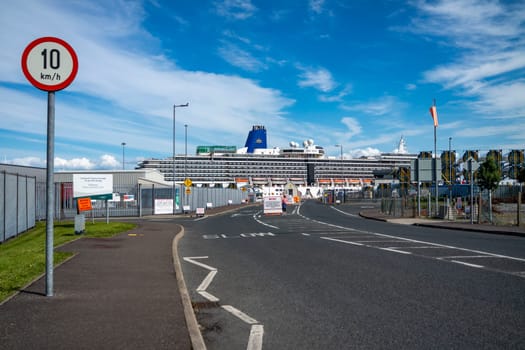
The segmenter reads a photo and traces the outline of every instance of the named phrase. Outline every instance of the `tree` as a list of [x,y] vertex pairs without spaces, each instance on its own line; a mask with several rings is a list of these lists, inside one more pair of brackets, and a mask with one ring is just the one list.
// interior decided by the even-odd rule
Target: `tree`
[[501,171],[499,166],[493,157],[488,157],[484,162],[480,164],[478,171],[478,184],[482,190],[488,190],[489,196],[489,219],[492,224],[492,193],[498,186],[499,182],[501,178]]
[[520,168],[518,175],[518,181],[523,184],[524,182],[525,184],[525,165],[522,165]]

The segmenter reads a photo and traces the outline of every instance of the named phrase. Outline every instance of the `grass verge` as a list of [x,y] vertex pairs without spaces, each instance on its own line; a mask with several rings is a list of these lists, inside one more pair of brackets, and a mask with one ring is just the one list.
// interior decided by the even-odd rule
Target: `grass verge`
[[[0,245],[0,303],[14,293],[18,291],[38,276],[45,272],[46,254],[45,250],[46,232],[46,226],[45,222],[38,222],[34,228],[23,234]],[[101,222],[90,223],[86,222],[83,237],[94,237],[99,238],[110,237],[134,228],[136,225],[132,223],[127,223],[111,222],[108,224]],[[54,225],[54,247],[58,246],[76,239],[80,236],[74,234],[74,222],[61,222]],[[59,264],[69,257],[74,253],[54,251],[54,265]]]

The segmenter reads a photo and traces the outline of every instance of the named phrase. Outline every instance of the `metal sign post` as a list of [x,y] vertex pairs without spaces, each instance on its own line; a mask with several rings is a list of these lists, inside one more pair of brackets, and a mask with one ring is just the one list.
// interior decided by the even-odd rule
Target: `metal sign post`
[[47,125],[47,151],[46,194],[46,296],[53,296],[53,262],[54,228],[53,224],[54,218],[54,143],[55,123],[55,92],[61,90],[70,85],[76,76],[78,69],[78,60],[76,54],[70,45],[63,40],[53,37],[44,37],[35,40],[28,45],[23,52],[21,62],[23,73],[30,83],[37,88],[48,92]]

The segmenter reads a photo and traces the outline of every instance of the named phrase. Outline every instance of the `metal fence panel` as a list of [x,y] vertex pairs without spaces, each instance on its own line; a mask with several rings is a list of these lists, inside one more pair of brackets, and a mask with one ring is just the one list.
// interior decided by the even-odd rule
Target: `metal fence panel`
[[4,206],[6,197],[5,192],[5,172],[0,172],[0,243],[4,241],[5,241],[5,208]]
[[18,235],[20,233],[26,231],[35,225],[35,186],[36,178],[23,175],[2,172],[0,175],[0,243]]
[[26,200],[27,206],[27,228],[35,227],[36,223],[36,179],[28,177],[27,180],[27,196]]
[[23,176],[17,176],[17,234],[25,231],[28,229],[27,222],[27,178]]
[[6,240],[17,235],[17,197],[18,199],[17,192],[18,187],[17,184],[17,175],[5,173],[5,178],[5,239]]

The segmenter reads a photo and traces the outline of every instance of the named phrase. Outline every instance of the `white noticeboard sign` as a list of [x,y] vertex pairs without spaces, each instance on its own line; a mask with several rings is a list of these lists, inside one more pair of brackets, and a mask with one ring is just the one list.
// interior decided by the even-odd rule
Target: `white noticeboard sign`
[[155,199],[155,205],[154,214],[172,214],[173,212],[173,200],[171,199]]
[[268,197],[264,197],[264,213],[265,215],[269,215],[282,214],[282,200],[280,196],[266,196]]
[[90,197],[93,199],[113,199],[113,174],[73,174],[73,195],[75,198]]

